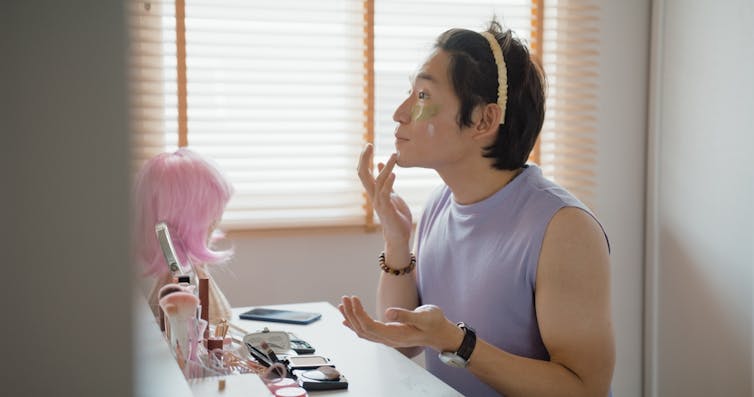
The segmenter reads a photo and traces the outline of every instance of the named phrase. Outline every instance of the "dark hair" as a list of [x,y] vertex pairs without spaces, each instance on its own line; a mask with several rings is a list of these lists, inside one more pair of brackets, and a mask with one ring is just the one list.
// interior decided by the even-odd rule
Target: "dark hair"
[[[530,55],[526,46],[509,30],[504,31],[499,23],[493,19],[487,30],[495,36],[501,47],[507,70],[507,100],[504,124],[500,126],[497,138],[494,143],[484,148],[483,157],[495,159],[493,167],[497,169],[514,170],[524,165],[535,143],[543,124],[545,111],[545,77],[541,68]],[[462,127],[472,125],[472,111],[478,106],[490,103],[497,103],[498,81],[497,67],[489,43],[486,38],[479,33],[464,29],[451,29],[439,36],[434,47],[449,52],[450,58],[448,74],[454,90],[460,101],[458,124]]]

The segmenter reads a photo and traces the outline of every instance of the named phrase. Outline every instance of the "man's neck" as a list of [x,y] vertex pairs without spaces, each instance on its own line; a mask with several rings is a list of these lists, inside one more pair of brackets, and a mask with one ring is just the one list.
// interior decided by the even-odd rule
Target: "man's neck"
[[513,180],[517,175],[521,173],[522,169],[512,170],[499,170],[492,167],[489,159],[485,159],[486,161],[469,164],[459,165],[437,171],[453,193],[454,198],[457,203],[464,205],[474,204],[483,200],[491,196],[501,189]]

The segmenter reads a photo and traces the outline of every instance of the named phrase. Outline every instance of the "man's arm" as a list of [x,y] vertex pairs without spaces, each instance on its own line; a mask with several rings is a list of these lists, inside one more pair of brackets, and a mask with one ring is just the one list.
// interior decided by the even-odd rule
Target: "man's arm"
[[[409,274],[397,276],[383,272],[380,277],[377,294],[377,307],[378,319],[382,321],[386,321],[385,314],[386,309],[392,307],[397,307],[409,310],[413,310],[417,307],[419,302],[416,281],[416,271]],[[423,348],[419,346],[413,347],[400,347],[396,349],[410,358],[420,354]],[[390,266],[388,261],[385,262]]]
[[[416,270],[409,274],[396,276],[385,272],[381,272],[380,278],[377,291],[377,308],[378,318],[384,321],[385,309],[392,307],[397,307],[412,310],[416,308],[419,302],[416,281]],[[389,248],[386,248],[386,263],[389,267],[399,269],[407,266],[410,261],[410,256],[407,246],[405,249],[398,251],[402,254],[396,255],[390,255]],[[400,257],[404,259],[390,262],[390,258]],[[375,269],[380,269],[376,265]]]
[[535,292],[536,311],[542,339],[551,357],[550,361],[533,360],[508,353],[480,340],[471,356],[468,369],[481,380],[508,396],[606,396],[609,392],[615,357],[611,315],[609,259],[606,240],[600,227],[590,215],[577,208],[563,208],[555,214],[547,229],[540,255]]
[[[393,170],[397,162],[397,154],[393,153],[385,164],[378,164],[379,174],[375,178],[371,166],[373,159],[374,147],[368,143],[362,152],[357,170],[359,177],[372,204],[380,219],[385,243],[385,262],[388,267],[399,270],[408,266],[410,262],[409,244],[412,226],[412,217],[409,207],[401,197],[394,193],[393,186],[396,177]],[[415,272],[408,275],[394,275],[383,272],[380,277],[377,293],[377,312],[379,320],[384,320],[384,312],[389,307],[396,307],[412,310],[418,306],[418,295]],[[419,348],[398,349],[408,356],[413,356],[419,353]]]

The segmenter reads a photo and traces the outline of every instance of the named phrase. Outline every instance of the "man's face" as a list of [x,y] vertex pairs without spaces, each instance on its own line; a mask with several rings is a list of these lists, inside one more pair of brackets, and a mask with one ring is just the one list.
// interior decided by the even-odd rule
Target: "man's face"
[[422,167],[440,170],[462,160],[472,152],[479,156],[479,152],[463,129],[458,126],[457,119],[460,103],[454,92],[448,77],[449,55],[441,50],[437,50],[428,59],[413,79],[410,94],[395,111],[393,118],[399,124],[395,131],[395,146],[398,153],[398,165],[404,167]]

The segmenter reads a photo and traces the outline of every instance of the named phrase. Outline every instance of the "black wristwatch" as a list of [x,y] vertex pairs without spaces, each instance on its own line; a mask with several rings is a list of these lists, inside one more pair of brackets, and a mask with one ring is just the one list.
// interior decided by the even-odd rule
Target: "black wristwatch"
[[456,325],[464,331],[464,337],[460,346],[456,352],[441,352],[439,355],[439,359],[445,364],[453,367],[464,368],[468,366],[470,357],[476,345],[476,335],[474,329],[461,322]]

